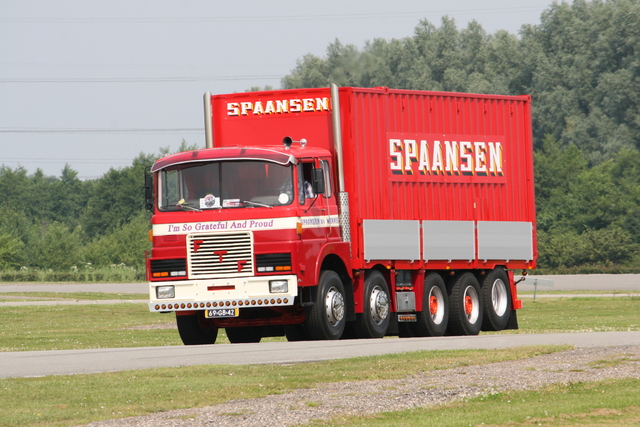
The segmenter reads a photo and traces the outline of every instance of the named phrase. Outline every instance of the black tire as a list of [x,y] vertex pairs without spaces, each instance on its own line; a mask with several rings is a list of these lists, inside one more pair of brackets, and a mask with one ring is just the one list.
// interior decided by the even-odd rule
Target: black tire
[[415,326],[416,335],[423,337],[436,336],[442,336],[446,333],[449,320],[449,303],[446,285],[442,277],[437,273],[430,273],[425,278],[422,311],[417,314],[417,322]]
[[500,331],[504,329],[508,326],[512,308],[509,281],[507,274],[501,267],[497,267],[488,274],[487,274],[482,283],[483,309],[483,318],[482,329],[486,331]]
[[176,322],[179,334],[184,345],[199,345],[214,344],[218,334],[218,328],[204,318],[204,312],[198,312],[197,314],[189,315],[176,315]]
[[466,272],[453,277],[450,285],[448,288],[449,312],[449,321],[447,333],[450,335],[478,335],[481,329],[483,313],[482,304],[482,296],[480,286],[475,276],[471,272]]
[[357,314],[354,326],[356,333],[359,338],[381,338],[385,336],[390,322],[390,302],[388,286],[384,277],[379,271],[373,270],[366,273],[364,283],[364,302],[363,313]]
[[316,340],[335,340],[340,339],[344,331],[346,322],[345,291],[341,280],[338,274],[333,271],[328,270],[321,273],[314,300],[314,304],[306,309],[306,313],[305,332],[309,339]]
[[231,344],[240,343],[257,343],[261,341],[262,335],[262,327],[228,327],[224,329]]
[[303,325],[299,324],[292,325],[284,325],[284,332],[286,337],[289,342],[298,341],[303,341],[307,339]]

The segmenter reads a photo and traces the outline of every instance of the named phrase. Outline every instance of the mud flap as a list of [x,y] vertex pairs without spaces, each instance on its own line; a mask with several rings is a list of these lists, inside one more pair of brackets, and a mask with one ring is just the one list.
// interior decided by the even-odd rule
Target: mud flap
[[512,329],[517,330],[518,328],[517,314],[517,310],[511,310],[511,314],[509,320],[505,329],[506,330]]

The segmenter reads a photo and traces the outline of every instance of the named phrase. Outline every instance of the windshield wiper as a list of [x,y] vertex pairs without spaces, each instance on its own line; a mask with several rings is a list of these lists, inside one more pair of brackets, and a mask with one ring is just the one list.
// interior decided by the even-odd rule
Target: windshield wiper
[[244,204],[248,204],[256,206],[271,208],[274,206],[266,204],[257,202],[249,201],[243,201]]
[[191,206],[183,199],[181,199],[177,204],[176,206],[179,207],[184,210],[196,211],[197,212],[201,212],[203,211],[199,209]]

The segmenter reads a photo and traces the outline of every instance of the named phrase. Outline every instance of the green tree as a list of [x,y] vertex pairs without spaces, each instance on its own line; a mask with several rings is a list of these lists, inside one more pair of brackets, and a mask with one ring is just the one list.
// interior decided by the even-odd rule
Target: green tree
[[36,244],[31,266],[60,271],[67,270],[81,261],[81,250],[83,243],[80,226],[72,231],[65,225],[59,222],[55,222],[42,228],[42,233],[34,243]]
[[21,266],[21,262],[23,257],[23,249],[24,245],[22,241],[15,237],[9,234],[0,234],[0,271],[10,269],[14,269]]
[[143,185],[145,172],[152,164],[155,159],[152,155],[140,154],[133,162],[132,166],[119,169],[110,169],[103,177],[96,181],[88,200],[87,206],[81,217],[81,223],[90,239],[94,239],[111,232],[129,222],[143,209],[144,203]]
[[150,250],[150,243],[148,237],[148,232],[150,229],[150,223],[148,215],[144,212],[140,212],[131,219],[131,221],[116,228],[111,232],[101,237],[89,245],[86,250],[86,260],[96,266],[109,266],[115,264],[122,264],[142,269],[145,267],[145,263],[144,252]]

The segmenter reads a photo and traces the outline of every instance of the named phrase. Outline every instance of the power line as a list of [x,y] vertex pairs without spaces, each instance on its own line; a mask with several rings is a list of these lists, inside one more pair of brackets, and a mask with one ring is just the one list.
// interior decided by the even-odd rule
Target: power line
[[258,75],[249,75],[245,76],[220,76],[184,77],[170,77],[148,78],[56,78],[4,78],[0,79],[0,83],[160,83],[193,82],[206,80],[223,81],[261,80],[279,80],[284,77],[281,75],[268,75],[264,76]]
[[133,159],[89,159],[51,158],[33,158],[29,159],[19,158],[0,158],[0,163],[16,163],[20,164],[25,163],[45,163],[49,164],[64,163],[99,164],[127,164],[131,163]]
[[150,83],[173,82],[193,82],[198,80],[194,77],[160,77],[158,78],[8,78],[0,79],[0,83]]
[[416,17],[436,14],[457,15],[522,12],[544,10],[546,7],[532,6],[524,7],[509,7],[485,9],[443,10],[385,13],[333,14],[269,16],[249,16],[235,17],[231,16],[221,17],[189,17],[123,18],[119,17],[109,18],[54,18],[50,17],[44,18],[0,18],[0,22],[7,23],[130,23],[134,24],[145,23],[188,23],[237,22],[272,21],[299,21],[322,20],[352,20],[386,18]]
[[53,134],[57,133],[62,134],[105,134],[114,133],[118,134],[131,133],[189,133],[202,132],[203,128],[150,128],[146,129],[142,128],[120,129],[105,129],[95,128],[91,129],[73,128],[0,128],[0,133],[42,133]]

